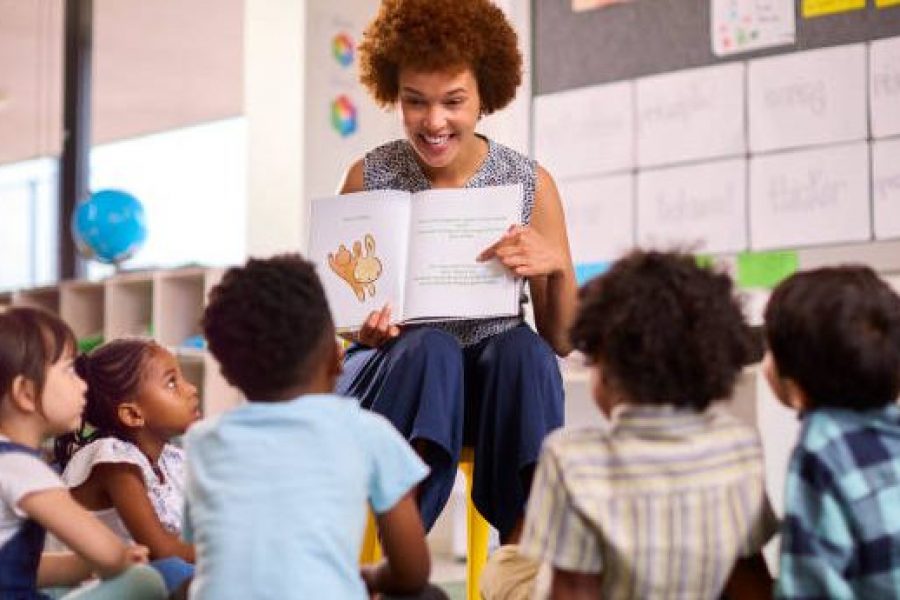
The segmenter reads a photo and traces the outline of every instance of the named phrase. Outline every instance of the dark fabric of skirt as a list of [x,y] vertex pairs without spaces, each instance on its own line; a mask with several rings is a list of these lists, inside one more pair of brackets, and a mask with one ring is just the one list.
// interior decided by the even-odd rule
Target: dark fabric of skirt
[[420,489],[419,506],[426,529],[430,529],[450,495],[462,446],[474,446],[475,458],[472,498],[478,511],[505,537],[522,516],[532,476],[544,437],[563,423],[563,385],[556,358],[549,346],[528,326],[524,324],[463,349],[450,334],[427,327],[411,328],[378,350],[356,345],[349,350],[335,392],[358,398],[362,406],[387,417],[414,446],[417,440],[429,440],[424,458],[432,470]]

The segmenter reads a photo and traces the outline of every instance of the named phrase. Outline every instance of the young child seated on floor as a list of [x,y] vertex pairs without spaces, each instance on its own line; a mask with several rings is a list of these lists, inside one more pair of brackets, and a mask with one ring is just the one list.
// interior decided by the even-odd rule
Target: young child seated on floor
[[184,452],[171,443],[172,438],[182,435],[200,416],[197,389],[183,377],[178,362],[171,353],[151,340],[130,338],[111,341],[75,359],[76,373],[89,385],[82,429],[72,434],[58,438],[56,446],[57,459],[64,468],[62,479],[69,487],[73,497],[125,540],[133,540],[148,547],[153,564],[163,575],[171,591],[193,574],[194,548],[180,538],[183,516],[184,492]]
[[[757,433],[714,402],[729,396],[740,370],[752,358],[752,339],[727,274],[698,266],[694,255],[636,250],[615,263],[607,273],[587,283],[580,291],[580,307],[570,334],[574,345],[585,355],[592,372],[592,397],[609,421],[609,427],[564,428],[546,438],[531,493],[519,554],[547,564],[551,598],[677,598],[705,599],[771,596],[771,580],[760,550],[777,527],[764,491],[763,454]],[[488,573],[486,584],[503,585],[502,573]],[[538,586],[537,597],[545,597],[549,591]]]
[[900,409],[896,403],[900,386],[900,298],[866,266],[840,266],[798,273],[785,280],[774,290],[765,311],[765,331],[769,349],[764,360],[764,371],[775,395],[787,406],[798,411],[802,424],[799,440],[790,458],[784,500],[785,508],[776,596],[784,598],[900,598]]
[[[45,440],[76,428],[80,422],[84,405],[85,383],[73,370],[72,363],[76,342],[72,331],[58,318],[39,310],[28,308],[13,308],[0,313],[0,598],[31,599],[47,598],[38,588],[78,585],[96,573],[104,579],[101,583],[69,593],[66,599],[145,599],[165,598],[166,592],[158,573],[145,566],[147,549],[141,546],[127,546],[74,500],[57,474],[40,459],[39,448]],[[45,533],[49,530],[75,552],[43,553]]]
[[[426,585],[431,563],[415,498],[415,486],[428,474],[426,466],[386,419],[360,408],[355,400],[331,394],[341,365],[341,355],[325,294],[312,264],[295,254],[263,260],[250,259],[244,267],[230,269],[212,291],[203,319],[204,333],[226,379],[242,391],[248,403],[216,418],[199,423],[184,437],[188,461],[186,522],[197,548],[197,570],[190,597],[200,599],[267,597],[278,598],[366,598],[375,593],[416,593]],[[369,505],[375,514],[386,561],[360,571],[358,558]]]

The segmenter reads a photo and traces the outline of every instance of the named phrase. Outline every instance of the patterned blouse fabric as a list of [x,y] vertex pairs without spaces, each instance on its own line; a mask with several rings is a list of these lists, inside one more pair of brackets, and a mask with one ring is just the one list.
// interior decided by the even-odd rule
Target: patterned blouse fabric
[[[431,185],[415,158],[414,152],[407,140],[397,140],[381,146],[368,153],[364,160],[364,186],[366,190],[397,189],[414,193],[430,189]],[[536,184],[536,163],[528,157],[484,137],[488,144],[488,153],[481,166],[464,187],[471,188],[508,185],[522,183],[524,195],[521,219],[522,225],[530,222],[534,203]],[[513,328],[523,321],[522,314],[514,317],[506,317],[448,321],[428,324],[454,336],[463,347],[473,345],[486,338]]]
[[[151,504],[165,530],[179,535],[182,527],[184,496],[184,481],[185,467],[183,450],[171,444],[166,444],[158,460],[158,466],[161,477],[155,472],[148,459],[134,444],[114,438],[102,438],[92,442],[80,449],[74,454],[61,477],[69,488],[78,487],[87,480],[95,466],[104,463],[125,463],[135,465],[140,470]],[[132,539],[114,508],[101,511],[96,511],[95,515],[121,537],[127,540]]]

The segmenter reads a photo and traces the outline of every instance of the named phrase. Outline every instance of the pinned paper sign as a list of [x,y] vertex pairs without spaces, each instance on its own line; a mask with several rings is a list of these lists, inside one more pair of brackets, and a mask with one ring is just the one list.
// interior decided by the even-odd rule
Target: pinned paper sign
[[772,252],[747,252],[739,254],[737,258],[737,283],[742,288],[770,289],[798,270],[798,256],[796,252],[790,251],[776,251]]
[[[803,0],[802,5],[802,17],[809,18],[835,14],[865,9],[866,5],[866,0]],[[883,2],[893,0],[880,0]]]
[[571,7],[574,12],[578,12],[601,8],[611,5],[624,3],[631,0],[572,0]]
[[711,37],[713,53],[718,56],[725,56],[774,46],[794,44],[796,39],[794,4],[793,0],[711,0]]

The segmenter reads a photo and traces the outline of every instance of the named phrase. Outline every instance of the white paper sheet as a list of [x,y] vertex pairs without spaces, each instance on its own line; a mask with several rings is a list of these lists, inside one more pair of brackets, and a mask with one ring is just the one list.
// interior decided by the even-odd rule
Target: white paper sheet
[[832,147],[753,157],[750,163],[750,214],[751,248],[756,249],[768,249],[852,241],[865,241],[871,238],[868,163],[868,143],[859,142]]
[[636,87],[637,109],[637,138],[638,164],[643,168],[700,159],[732,156],[745,152],[744,119],[744,66],[741,62],[724,65],[680,71],[638,79]]
[[[312,199],[311,204],[308,256],[315,264],[335,320],[335,326],[340,329],[359,328],[371,311],[379,309],[387,302],[392,303],[394,319],[403,314],[403,287],[406,275],[407,237],[404,233],[409,223],[410,204],[407,193],[394,190],[383,190],[366,194],[352,194],[340,197]],[[360,245],[362,256],[377,256],[383,269],[371,293],[365,293],[361,299],[330,265],[329,256],[337,262],[353,253],[356,242]],[[366,245],[367,235],[372,241],[375,247],[371,250]],[[328,227],[315,225],[324,222],[331,223]]]
[[889,140],[878,140],[872,143],[873,196],[875,237],[878,239],[900,238],[900,138]]
[[410,219],[410,234],[405,293],[404,317],[408,319],[434,318],[443,316],[474,318],[501,315],[511,316],[518,312],[520,287],[513,274],[496,259],[485,262],[476,262],[478,254],[501,238],[510,225],[520,222],[523,192],[521,185],[511,185],[463,189],[428,189],[414,195]]
[[794,0],[710,0],[711,8],[711,44],[713,53],[719,56],[726,56],[780,45],[793,44],[796,38]]
[[560,182],[559,187],[564,209],[573,262],[577,264],[591,264],[615,259],[634,246],[634,217],[633,176],[629,174],[564,182]]
[[665,249],[675,246],[686,247],[698,252],[719,253],[743,251],[747,248],[746,219],[746,159],[735,159],[687,166],[640,172],[638,176],[638,214],[637,221],[638,241],[640,245]]
[[629,81],[607,85],[595,86],[535,97],[534,103],[534,143],[536,159],[558,179],[576,176],[594,175],[630,169],[634,164],[633,83]]
[[867,135],[866,116],[866,49],[863,43],[753,60],[749,62],[749,140],[752,153],[830,143],[865,139]]
[[900,134],[900,37],[872,41],[870,48],[870,92],[872,136],[876,138]]

